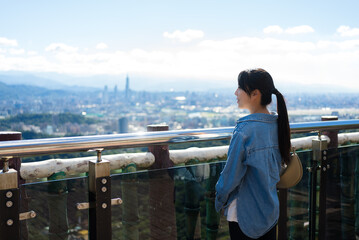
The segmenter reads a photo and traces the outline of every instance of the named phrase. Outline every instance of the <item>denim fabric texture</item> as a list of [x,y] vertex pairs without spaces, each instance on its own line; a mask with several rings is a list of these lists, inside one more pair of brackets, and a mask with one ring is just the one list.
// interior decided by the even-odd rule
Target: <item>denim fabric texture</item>
[[279,216],[279,202],[277,192],[276,185],[280,178],[279,174],[281,167],[281,157],[278,144],[277,120],[278,116],[274,113],[270,114],[258,113],[254,113],[239,119],[233,133],[229,148],[227,161],[225,166],[216,185],[216,198],[215,205],[217,212],[224,208],[224,214],[227,215],[227,208],[232,201],[236,198],[237,210],[237,218],[239,226],[243,233],[252,238],[259,238],[268,231],[277,223]]

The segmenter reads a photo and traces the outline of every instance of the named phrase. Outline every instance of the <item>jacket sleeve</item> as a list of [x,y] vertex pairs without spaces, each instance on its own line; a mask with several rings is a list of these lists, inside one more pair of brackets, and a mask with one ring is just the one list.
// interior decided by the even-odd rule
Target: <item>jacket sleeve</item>
[[227,161],[223,170],[216,185],[216,191],[215,208],[218,213],[227,203],[230,193],[239,186],[246,171],[247,167],[245,163],[245,146],[244,142],[245,140],[241,132],[235,132],[232,137],[230,145],[227,156]]

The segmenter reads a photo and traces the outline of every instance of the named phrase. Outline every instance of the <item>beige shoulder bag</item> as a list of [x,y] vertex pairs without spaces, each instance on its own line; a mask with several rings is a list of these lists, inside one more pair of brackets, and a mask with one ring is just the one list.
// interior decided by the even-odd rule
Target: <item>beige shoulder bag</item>
[[294,186],[302,179],[303,171],[302,165],[300,160],[294,149],[293,148],[293,152],[288,163],[281,172],[280,176],[280,180],[277,184],[277,188],[283,189],[284,188],[290,188]]

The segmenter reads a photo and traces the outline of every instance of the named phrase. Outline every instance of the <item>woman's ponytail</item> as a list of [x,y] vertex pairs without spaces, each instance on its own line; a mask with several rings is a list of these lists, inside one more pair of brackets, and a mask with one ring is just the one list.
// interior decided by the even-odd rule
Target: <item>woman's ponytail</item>
[[260,68],[256,69],[241,71],[238,77],[238,86],[243,90],[249,95],[253,90],[258,89],[261,93],[261,105],[266,106],[270,104],[272,100],[272,94],[275,94],[277,98],[278,126],[278,140],[281,157],[286,164],[289,162],[290,156],[291,145],[290,138],[290,130],[287,109],[285,101],[283,96],[274,86],[273,80],[271,76],[268,72]]
[[289,122],[286,104],[283,95],[276,89],[274,89],[272,93],[276,95],[277,101],[278,123],[278,139],[280,152],[283,160],[286,164],[288,164],[290,157],[291,142],[290,139],[290,131]]

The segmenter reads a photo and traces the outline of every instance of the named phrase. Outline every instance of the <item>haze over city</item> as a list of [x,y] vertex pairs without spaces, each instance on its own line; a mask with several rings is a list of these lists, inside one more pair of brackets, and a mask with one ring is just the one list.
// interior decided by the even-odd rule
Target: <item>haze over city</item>
[[262,67],[271,73],[278,86],[299,90],[321,89],[327,91],[358,91],[359,39],[359,18],[357,12],[359,5],[358,1],[277,1],[273,2],[263,1],[108,1],[101,2],[89,1],[63,1],[59,2],[37,1],[1,1],[0,16],[0,76],[14,76],[14,83],[32,84],[37,82],[25,79],[15,81],[17,76],[33,76],[51,80],[66,86],[98,87],[123,85],[127,74],[131,76],[131,88],[135,90],[199,90],[204,91],[215,88],[236,88],[235,82],[238,72],[246,68]]

